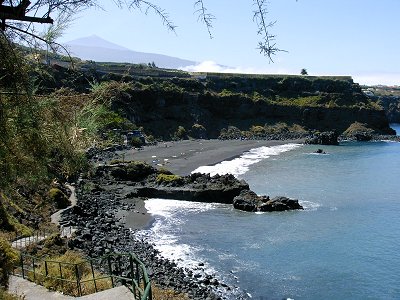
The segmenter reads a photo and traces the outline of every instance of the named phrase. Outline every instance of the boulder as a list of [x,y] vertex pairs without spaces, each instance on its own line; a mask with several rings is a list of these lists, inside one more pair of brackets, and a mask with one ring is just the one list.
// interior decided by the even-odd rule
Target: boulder
[[285,197],[280,196],[275,198],[271,199],[267,196],[259,196],[252,191],[248,190],[243,190],[240,194],[234,198],[233,204],[235,208],[240,210],[252,212],[260,211],[263,212],[282,211],[298,209],[304,209],[298,202],[298,200],[292,199]]
[[310,137],[305,140],[305,144],[309,144],[326,145],[338,145],[338,134],[334,131],[327,131],[329,132],[316,133],[314,134]]

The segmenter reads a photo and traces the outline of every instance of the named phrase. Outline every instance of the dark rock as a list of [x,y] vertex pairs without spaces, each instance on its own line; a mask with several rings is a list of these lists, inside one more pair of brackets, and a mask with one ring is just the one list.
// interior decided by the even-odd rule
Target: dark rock
[[305,140],[305,144],[309,144],[326,145],[338,145],[338,136],[337,132],[333,131],[329,131],[329,132],[316,133],[314,134],[310,137]]
[[322,149],[318,149],[313,153],[320,154],[326,154],[326,152]]
[[235,196],[233,205],[237,209],[252,212],[260,211],[263,212],[282,211],[298,209],[304,209],[298,202],[298,200],[292,199],[285,197],[276,197],[271,199],[267,196],[259,196],[252,191],[242,191],[239,196]]

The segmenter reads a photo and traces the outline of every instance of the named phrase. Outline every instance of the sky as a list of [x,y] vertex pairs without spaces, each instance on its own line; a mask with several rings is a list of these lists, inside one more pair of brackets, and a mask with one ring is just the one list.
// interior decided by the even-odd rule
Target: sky
[[151,0],[165,10],[176,27],[176,33],[167,30],[160,18],[151,12],[136,10],[128,11],[119,9],[110,1],[97,1],[104,9],[92,8],[78,13],[73,22],[59,41],[65,42],[94,34],[111,42],[136,51],[158,53],[199,62],[192,70],[203,71],[222,71],[273,74],[300,74],[301,69],[305,68],[309,75],[352,75],[356,83],[367,84],[400,85],[400,60],[398,56],[400,45],[400,0],[269,0],[268,21],[277,21],[270,33],[276,35],[277,46],[288,52],[279,52],[272,63],[256,49],[259,39],[256,25],[253,21],[253,0],[204,0],[208,11],[215,16],[212,31],[213,38],[211,40],[204,24],[198,21],[194,6],[195,0]]

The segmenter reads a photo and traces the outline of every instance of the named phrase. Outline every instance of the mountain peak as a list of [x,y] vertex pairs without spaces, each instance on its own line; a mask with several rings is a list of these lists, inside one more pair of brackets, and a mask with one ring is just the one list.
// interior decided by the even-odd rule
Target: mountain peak
[[117,50],[129,50],[129,49],[114,43],[108,41],[96,35],[92,35],[90,36],[84,37],[73,40],[66,43],[68,45],[76,45],[90,47],[103,48]]

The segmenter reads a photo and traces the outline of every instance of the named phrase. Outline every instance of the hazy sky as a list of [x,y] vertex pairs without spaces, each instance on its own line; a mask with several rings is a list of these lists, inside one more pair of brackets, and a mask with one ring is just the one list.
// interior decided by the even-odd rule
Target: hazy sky
[[216,63],[241,71],[251,73],[282,73],[299,74],[302,68],[307,68],[309,75],[352,75],[357,83],[400,85],[400,60],[398,56],[400,45],[400,0],[297,0],[270,0],[268,17],[270,21],[277,21],[271,32],[276,35],[277,46],[289,52],[282,52],[274,57],[275,63],[271,63],[256,50],[258,39],[256,25],[252,20],[253,0],[204,0],[210,13],[216,16],[212,29],[213,39],[209,38],[205,25],[197,21],[197,16],[194,12],[194,0],[152,0],[168,12],[171,20],[177,26],[175,34],[167,30],[158,17],[151,12],[147,15],[137,10],[129,12],[120,10],[113,6],[111,1],[104,1],[104,10],[90,9],[78,14],[76,19],[60,41],[67,41],[95,34],[109,41],[136,51],[158,53],[201,62],[202,70],[215,71],[221,70]]

